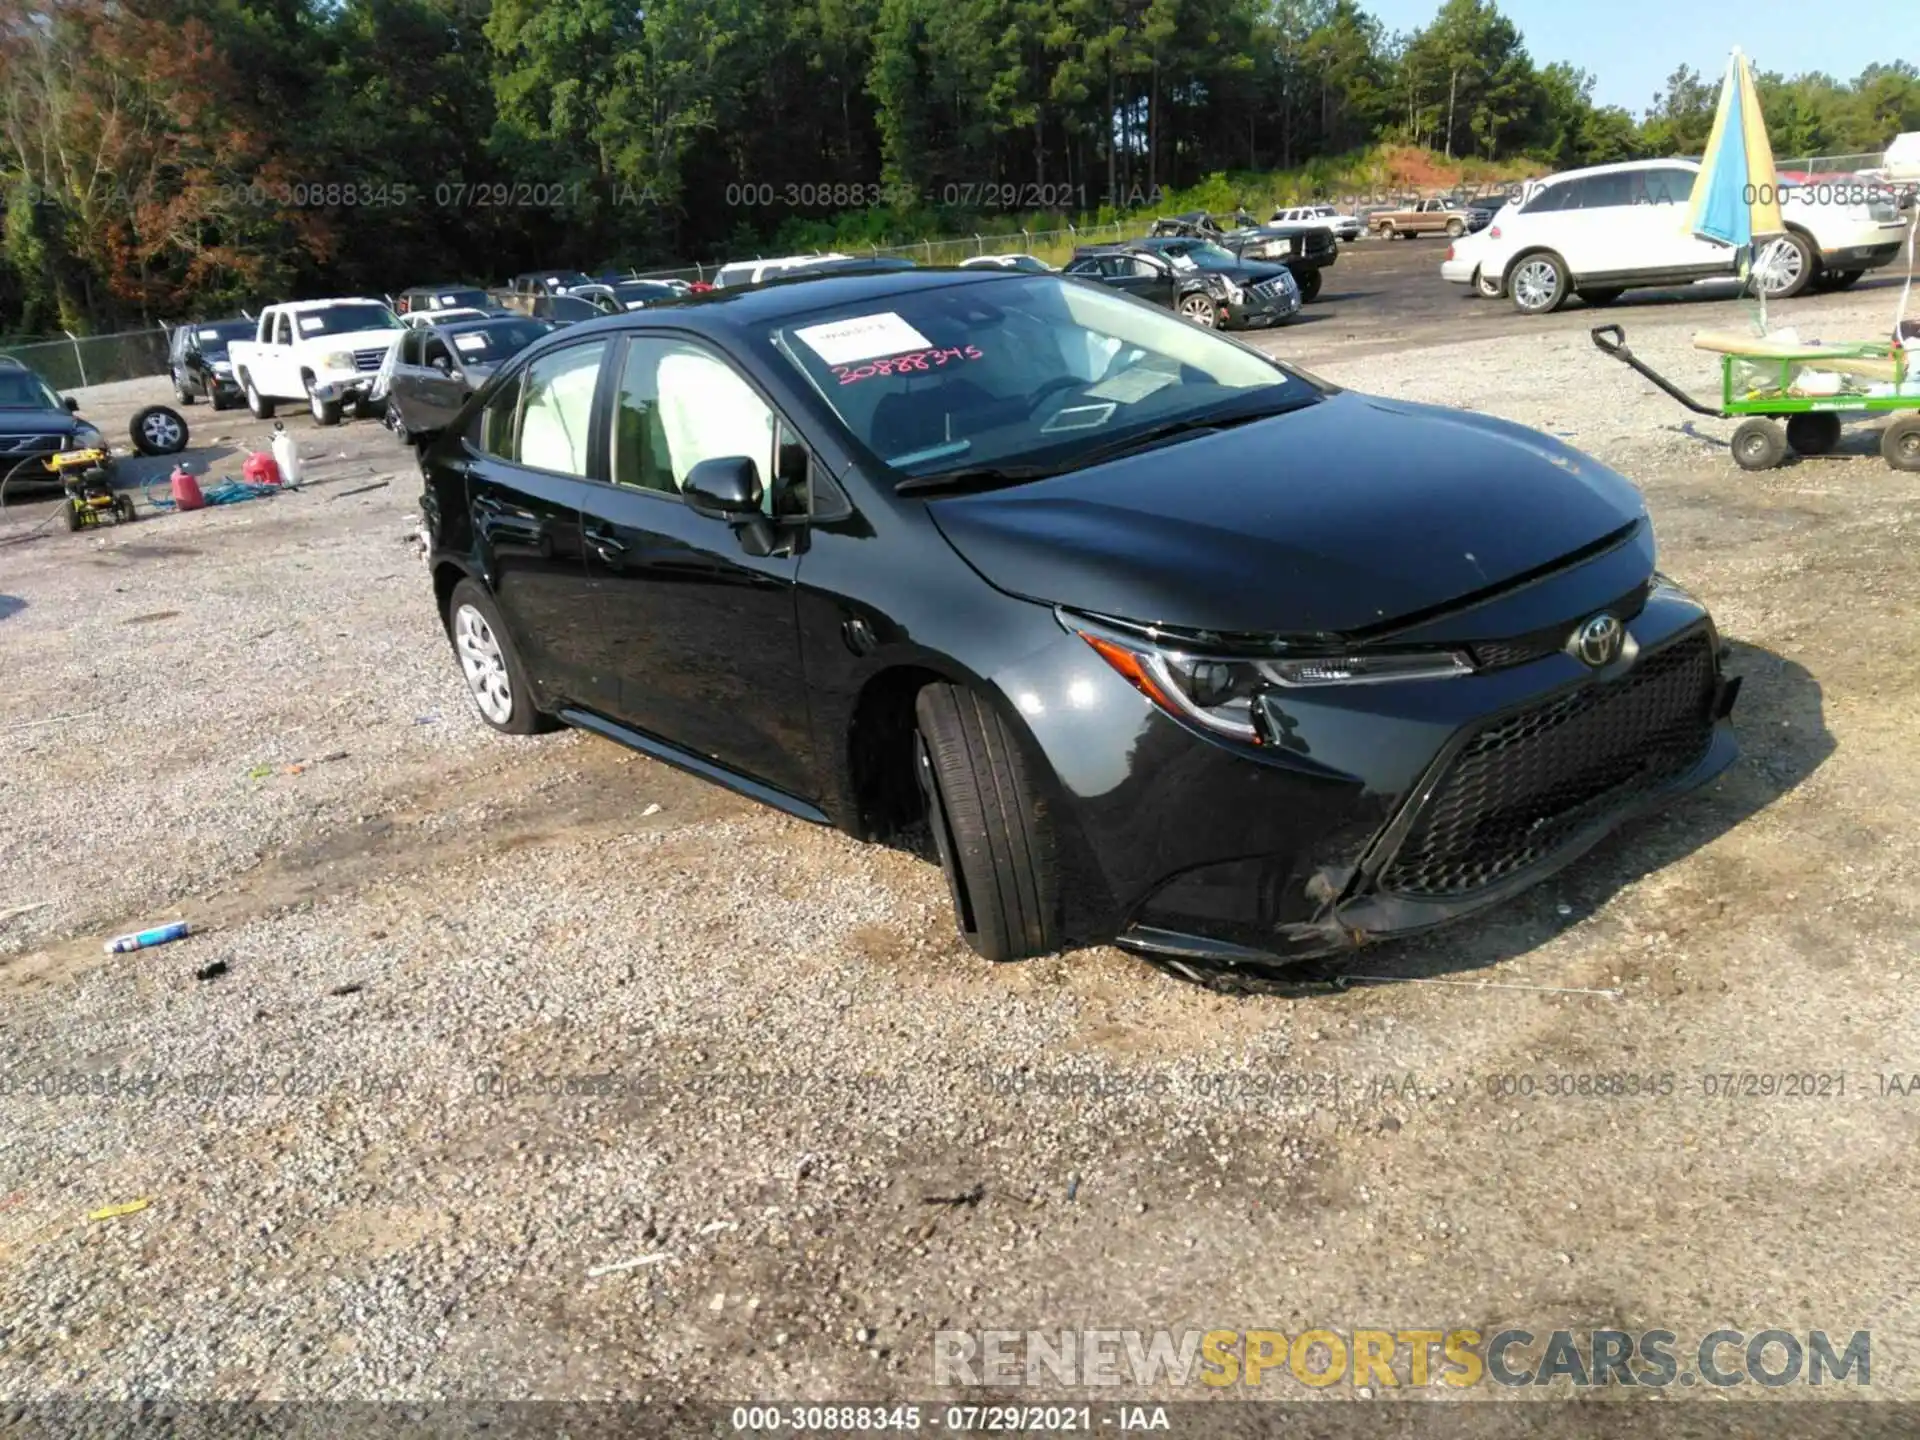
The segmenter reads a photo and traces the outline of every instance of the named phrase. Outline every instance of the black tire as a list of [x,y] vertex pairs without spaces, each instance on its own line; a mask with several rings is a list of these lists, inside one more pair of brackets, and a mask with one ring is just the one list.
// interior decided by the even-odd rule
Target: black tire
[[1219,308],[1210,296],[1201,291],[1193,291],[1179,298],[1176,305],[1180,314],[1191,322],[1206,328],[1219,328],[1220,321]]
[[1318,297],[1323,287],[1322,272],[1316,268],[1307,270],[1295,278],[1299,290],[1302,303],[1310,303]]
[[1785,431],[1786,443],[1794,453],[1805,456],[1816,456],[1830,453],[1838,446],[1842,432],[1842,424],[1839,416],[1829,412],[1807,412],[1792,416],[1787,421]]
[[1792,272],[1787,282],[1768,292],[1768,299],[1792,299],[1803,292],[1813,281],[1820,268],[1819,258],[1808,238],[1798,232],[1790,231],[1782,238],[1797,254],[1788,261]]
[[1861,279],[1865,272],[1859,269],[1837,271],[1823,270],[1821,276],[1823,288],[1833,291],[1845,290]]
[[1598,289],[1583,289],[1576,292],[1581,300],[1591,307],[1599,308],[1613,304],[1624,294],[1624,290],[1616,288],[1602,288]]
[[132,523],[137,517],[135,505],[131,497],[124,493],[115,496],[113,507],[115,513],[121,523]]
[[324,401],[313,394],[311,377],[307,381],[309,411],[316,424],[325,427],[338,425],[341,421],[344,406],[340,400]]
[[177,454],[188,446],[188,427],[183,417],[171,407],[156,405],[143,408],[132,417],[129,428],[129,437],[137,452],[145,456],[157,456]]
[[929,819],[954,898],[957,923],[968,944],[986,960],[1002,963],[1059,949],[1060,930],[1056,852],[1047,803],[1032,781],[1017,739],[997,710],[976,692],[943,683],[921,689],[916,702],[920,783],[929,805]]
[[190,405],[196,402],[197,397],[188,385],[180,379],[176,371],[173,376],[176,398],[181,405]]
[[1504,294],[1504,283],[1501,276],[1487,276],[1484,271],[1476,271],[1473,284],[1477,294],[1483,298],[1498,299]]
[[383,418],[386,410],[385,402],[366,399],[355,400],[352,413],[355,419],[365,420]]
[[79,501],[69,498],[64,504],[67,527],[70,533],[78,533],[83,527],[83,517]]
[[275,402],[259,393],[251,377],[247,376],[243,380],[244,394],[249,411],[255,419],[266,420],[275,418]]
[[1446,223],[1445,232],[1448,237],[1454,239],[1460,238],[1466,231],[1465,223],[1457,219],[1451,219]]
[[1507,288],[1516,310],[1525,315],[1547,314],[1559,310],[1572,291],[1565,262],[1555,253],[1543,250],[1527,252],[1516,259],[1507,270]]
[[[454,586],[449,598],[445,627],[477,713],[483,721],[504,734],[527,736],[555,729],[558,722],[535,707],[533,689],[511,635],[488,591],[474,580],[465,577]],[[462,648],[464,611],[476,611],[497,651],[506,694],[506,708],[504,714],[492,701],[498,698],[490,686],[477,679]]]
[[1767,470],[1779,465],[1787,453],[1787,439],[1782,427],[1775,421],[1762,417],[1754,417],[1746,420],[1735,430],[1730,447],[1735,461],[1741,468],[1751,471]]
[[217,389],[209,392],[209,401],[212,409],[217,412],[225,411],[233,407],[234,402]]
[[1882,436],[1882,455],[1893,469],[1906,472],[1920,472],[1920,414],[1899,416],[1887,426]]

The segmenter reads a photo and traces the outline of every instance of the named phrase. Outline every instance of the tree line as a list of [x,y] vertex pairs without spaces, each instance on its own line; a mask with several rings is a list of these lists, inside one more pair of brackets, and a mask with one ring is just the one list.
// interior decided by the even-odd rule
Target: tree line
[[[1593,102],[1593,77],[1568,63],[1538,65],[1492,0],[1446,0],[1422,30],[1391,34],[1355,0],[650,0],[0,0],[0,333],[100,330],[295,294],[367,293],[548,265],[650,267],[807,244],[891,241],[1113,217],[1219,175],[1256,189],[1264,172],[1292,172],[1291,189],[1355,172],[1353,158],[1379,146],[1425,147],[1441,161],[1542,170],[1656,154],[1696,153],[1704,144],[1720,79],[1680,67],[1639,115]],[[1852,79],[1764,74],[1760,89],[1777,155],[1873,151],[1920,123],[1920,71],[1896,61]]]

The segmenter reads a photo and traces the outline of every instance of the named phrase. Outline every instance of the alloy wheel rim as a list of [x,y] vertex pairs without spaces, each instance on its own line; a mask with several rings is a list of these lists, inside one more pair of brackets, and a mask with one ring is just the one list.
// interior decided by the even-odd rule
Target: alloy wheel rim
[[1532,261],[1520,269],[1515,281],[1515,289],[1523,304],[1530,309],[1541,308],[1551,299],[1557,286],[1557,273],[1552,265],[1543,261]]
[[1776,270],[1769,270],[1762,286],[1770,296],[1778,295],[1795,284],[1800,278],[1804,269],[1804,258],[1799,245],[1789,243],[1785,246]]
[[174,447],[181,437],[179,424],[170,415],[156,414],[147,417],[142,427],[144,438],[154,447],[164,450]]
[[484,716],[496,724],[506,724],[511,717],[513,706],[511,684],[502,647],[486,618],[472,605],[462,605],[455,616],[455,646],[472,696]]
[[1214,311],[1212,305],[1202,297],[1191,297],[1182,304],[1182,311],[1191,319],[1204,326],[1212,327],[1214,323]]

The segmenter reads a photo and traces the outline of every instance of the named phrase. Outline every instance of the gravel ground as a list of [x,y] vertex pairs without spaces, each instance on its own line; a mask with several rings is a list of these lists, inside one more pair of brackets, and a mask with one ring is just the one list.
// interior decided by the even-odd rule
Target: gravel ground
[[[1920,1102],[1876,1093],[1911,1061],[1915,921],[1915,484],[1864,451],[1747,476],[1724,453],[1728,425],[1699,423],[1589,346],[1580,315],[1450,346],[1448,325],[1410,328],[1396,352],[1333,318],[1262,341],[1358,388],[1496,412],[1561,434],[1646,485],[1670,571],[1705,597],[1736,641],[1745,760],[1714,787],[1612,842],[1538,891],[1478,921],[1249,998],[1208,993],[1108,949],[988,968],[960,947],[938,872],[921,857],[802,825],[592,738],[499,739],[470,715],[405,534],[416,485],[383,430],[287,422],[317,463],[304,493],[89,535],[29,537],[34,510],[0,524],[1,913],[0,983],[0,1397],[361,1398],[930,1397],[932,1332],[945,1328],[1625,1328],[1874,1331],[1873,1395],[1913,1398],[1915,1210],[1908,1173]],[[1671,1072],[1668,1098],[1493,1099],[1499,1076]],[[1723,1071],[1847,1073],[1844,1097],[1705,1099],[1703,1077]],[[1687,311],[1634,313],[1635,348],[1707,389]],[[1803,302],[1801,326],[1841,337],[1885,326],[1881,294]],[[207,928],[185,943],[109,959],[102,937],[177,916]],[[264,425],[199,409],[195,438],[259,444]],[[160,392],[135,386],[88,408],[113,417]],[[91,1223],[91,1211],[139,1199],[146,1209]]]

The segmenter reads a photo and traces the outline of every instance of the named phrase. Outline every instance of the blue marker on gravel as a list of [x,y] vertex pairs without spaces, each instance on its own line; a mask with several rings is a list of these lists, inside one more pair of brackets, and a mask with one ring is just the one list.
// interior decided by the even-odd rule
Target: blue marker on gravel
[[189,922],[175,922],[170,924],[122,936],[106,942],[104,949],[107,954],[122,953],[164,944],[184,937],[192,933]]

